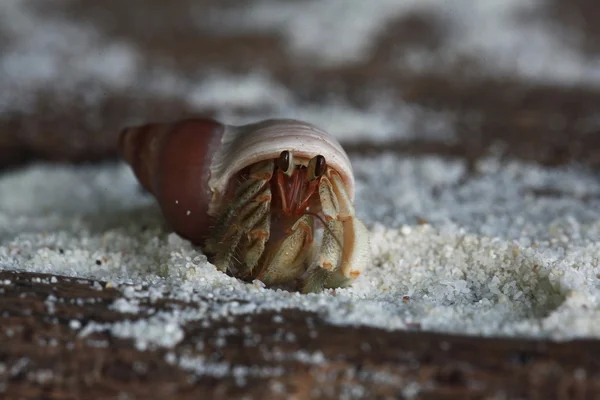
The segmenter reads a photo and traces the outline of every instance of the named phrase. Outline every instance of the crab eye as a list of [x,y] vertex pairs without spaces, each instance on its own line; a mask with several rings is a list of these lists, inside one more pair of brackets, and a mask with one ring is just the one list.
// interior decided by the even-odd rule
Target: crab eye
[[325,172],[327,167],[325,157],[321,155],[317,155],[310,160],[308,166],[308,176],[309,180],[313,180],[318,178],[322,176]]
[[292,155],[289,151],[285,150],[286,151],[282,151],[277,161],[277,166],[283,173],[290,176],[293,168],[293,159]]

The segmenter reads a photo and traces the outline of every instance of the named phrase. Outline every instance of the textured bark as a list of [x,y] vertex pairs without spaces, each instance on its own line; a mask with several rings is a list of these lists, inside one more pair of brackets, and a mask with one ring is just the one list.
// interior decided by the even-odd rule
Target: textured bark
[[[0,384],[4,386],[6,398],[114,398],[125,393],[134,398],[231,398],[235,396],[248,396],[252,398],[341,398],[470,398],[586,399],[600,397],[600,342],[582,340],[560,343],[547,341],[459,336],[414,331],[392,332],[374,328],[334,326],[321,320],[317,314],[288,310],[225,318],[206,324],[200,321],[185,326],[185,339],[172,350],[155,349],[143,352],[137,351],[130,340],[122,340],[103,332],[81,337],[71,325],[71,320],[80,320],[83,327],[89,319],[99,322],[115,322],[137,318],[107,307],[122,294],[103,283],[100,291],[93,281],[60,277],[50,284],[51,275],[0,271],[0,281],[11,280],[10,285],[4,286],[0,340]],[[235,373],[221,377],[197,376],[192,372],[171,366],[166,360],[168,351],[189,357],[203,356],[215,363],[227,363],[232,367],[258,366],[269,376],[245,378]],[[50,315],[44,302],[49,295],[57,296],[56,311]],[[294,356],[299,350],[318,356],[307,362]],[[260,340],[258,344],[246,341],[245,326]],[[168,300],[161,300],[153,305],[157,311],[172,306]],[[229,330],[224,347],[216,342],[224,328]],[[207,344],[200,350],[194,345],[199,339]],[[177,306],[195,307],[178,301]]]
[[[0,288],[0,398],[13,399],[140,398],[230,398],[248,396],[255,398],[354,398],[487,399],[521,398],[542,399],[600,399],[600,341],[582,340],[561,343],[539,340],[470,337],[421,332],[418,326],[407,332],[390,332],[375,328],[334,326],[312,313],[285,310],[223,319],[209,324],[191,323],[185,326],[185,339],[172,350],[158,348],[139,352],[132,341],[120,339],[105,332],[79,337],[71,321],[114,322],[137,318],[108,308],[120,293],[100,281],[101,291],[88,280],[0,270],[0,281],[11,281]],[[439,74],[400,74],[391,65],[392,54],[400,48],[417,44],[436,50],[444,45],[444,29],[433,16],[422,14],[394,21],[381,36],[370,59],[348,66],[323,67],[298,63],[286,50],[280,37],[268,34],[240,35],[198,34],[187,12],[191,0],[173,1],[172,7],[164,7],[165,1],[81,0],[52,5],[38,2],[39,11],[90,22],[103,34],[132,42],[148,65],[168,66],[190,76],[204,70],[240,72],[261,66],[307,104],[322,104],[329,95],[341,97],[357,107],[366,105],[364,86],[383,87],[403,101],[451,114],[458,140],[433,142],[423,139],[397,140],[385,143],[345,143],[350,154],[392,151],[408,154],[430,154],[463,158],[472,163],[500,145],[503,155],[550,165],[577,161],[596,167],[600,166],[600,131],[588,123],[599,111],[600,89],[478,77],[476,64],[467,59]],[[189,105],[178,98],[132,98],[126,90],[107,92],[92,106],[86,104],[84,92],[106,90],[92,81],[68,93],[45,88],[31,94],[36,99],[33,108],[0,114],[0,169],[35,161],[87,163],[115,159],[118,132],[132,122],[174,120],[193,115]],[[558,25],[582,27],[582,49],[598,55],[600,2],[580,1],[551,1],[548,14]],[[169,364],[169,354],[203,356],[217,364],[263,368],[264,376],[201,376]],[[224,348],[216,344],[217,331],[233,327]],[[309,362],[293,359],[298,350],[320,355]],[[217,7],[236,7],[238,2],[204,2],[207,11]],[[145,18],[158,18],[162,23],[151,25],[136,24],[141,9]],[[245,342],[244,326],[261,338],[258,344]],[[52,314],[45,302],[50,294],[59,299]],[[160,300],[152,306],[157,310],[173,307],[172,301]],[[278,349],[279,359],[267,358],[265,349]],[[0,46],[10,43],[0,26]],[[206,344],[202,350],[193,345],[200,337]],[[208,107],[201,114],[211,116],[218,110]],[[288,333],[293,334],[293,341],[284,340]],[[556,193],[535,193],[539,195],[561,195]]]

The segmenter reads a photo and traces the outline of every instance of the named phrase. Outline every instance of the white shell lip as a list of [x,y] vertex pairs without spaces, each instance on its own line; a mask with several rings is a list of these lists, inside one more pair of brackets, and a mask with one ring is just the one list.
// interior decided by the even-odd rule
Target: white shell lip
[[352,166],[346,153],[338,142],[333,136],[321,129],[309,123],[292,119],[269,119],[263,121],[241,126],[225,125],[225,131],[221,140],[221,145],[214,155],[211,163],[209,185],[213,193],[213,197],[209,206],[208,214],[215,216],[218,211],[220,199],[224,193],[232,176],[245,167],[260,161],[277,158],[283,150],[288,150],[293,152],[295,158],[309,159],[317,155],[324,156],[328,166],[336,170],[343,179],[351,199],[354,200],[354,182]]

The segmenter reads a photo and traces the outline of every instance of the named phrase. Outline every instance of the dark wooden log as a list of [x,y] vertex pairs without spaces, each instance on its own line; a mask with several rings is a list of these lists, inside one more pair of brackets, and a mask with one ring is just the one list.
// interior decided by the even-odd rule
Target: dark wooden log
[[[0,281],[11,281],[3,286],[0,320],[0,387],[7,398],[114,398],[127,395],[131,398],[229,398],[246,396],[250,398],[364,398],[473,399],[506,398],[555,399],[586,399],[600,397],[600,342],[595,340],[578,340],[560,343],[543,340],[458,336],[416,331],[393,332],[367,327],[335,326],[322,320],[317,314],[288,310],[193,322],[185,326],[185,338],[172,349],[157,348],[144,351],[137,350],[132,340],[118,338],[105,331],[81,337],[78,333],[89,320],[101,323],[114,323],[148,316],[122,313],[107,307],[122,294],[100,282],[33,273],[2,271]],[[181,360],[181,356],[191,360],[203,357],[207,361],[201,370],[192,366],[188,370],[172,366],[168,359]],[[157,311],[183,306],[194,308],[195,304],[162,299],[152,305]],[[49,314],[45,300],[51,295],[57,298],[54,312]],[[224,347],[217,342],[224,330],[230,333]],[[258,340],[249,342],[248,331]]]

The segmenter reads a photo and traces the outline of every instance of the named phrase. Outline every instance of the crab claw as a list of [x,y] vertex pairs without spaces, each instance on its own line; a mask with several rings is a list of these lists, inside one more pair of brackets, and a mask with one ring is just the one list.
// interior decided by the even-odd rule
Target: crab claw
[[302,292],[318,292],[325,288],[331,288],[348,286],[360,275],[365,266],[370,260],[370,247],[368,230],[362,222],[354,216],[355,211],[349,196],[339,175],[333,170],[328,170],[327,176],[323,176],[319,183],[319,195],[322,211],[326,220],[321,247],[316,258],[316,262],[309,270],[302,284]]

